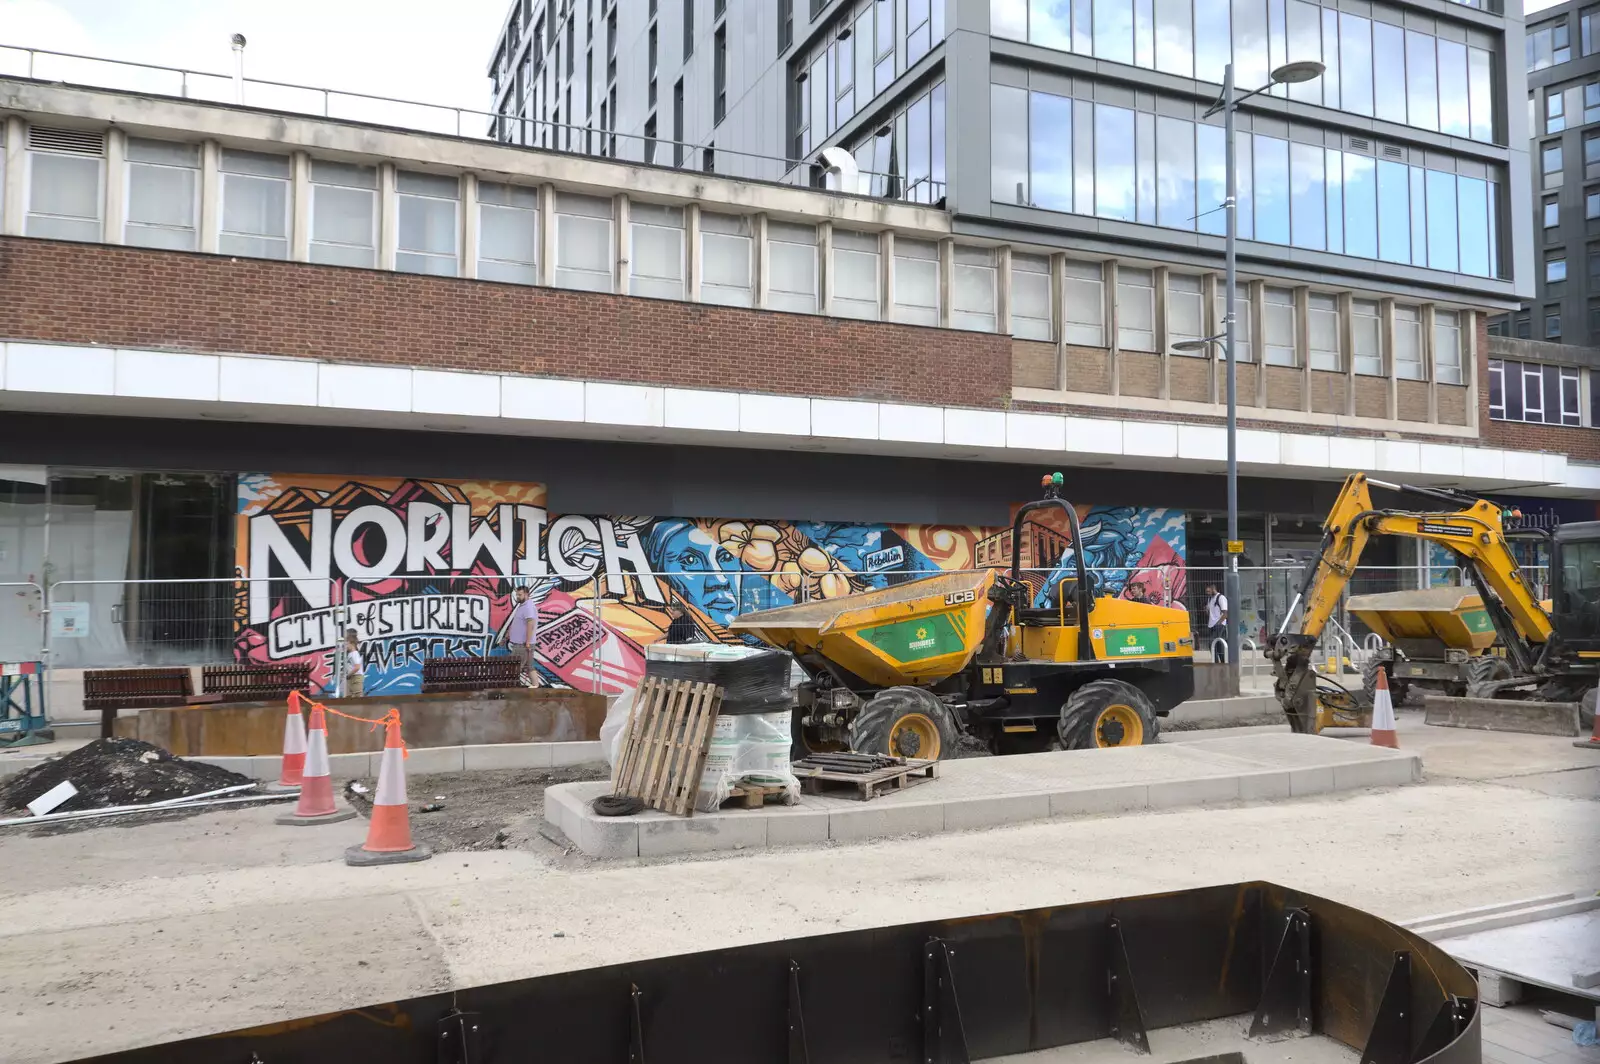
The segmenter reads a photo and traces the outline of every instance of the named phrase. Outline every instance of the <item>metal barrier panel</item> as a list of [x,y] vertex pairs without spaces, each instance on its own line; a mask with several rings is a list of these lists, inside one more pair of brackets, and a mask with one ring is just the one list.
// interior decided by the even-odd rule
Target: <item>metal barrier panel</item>
[[44,591],[40,584],[32,581],[0,582],[0,662],[16,662],[41,660],[45,658],[47,613]]

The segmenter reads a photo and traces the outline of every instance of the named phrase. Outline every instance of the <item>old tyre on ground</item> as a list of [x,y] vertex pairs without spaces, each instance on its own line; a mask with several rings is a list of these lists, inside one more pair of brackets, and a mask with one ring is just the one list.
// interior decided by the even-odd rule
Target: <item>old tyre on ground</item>
[[1063,748],[1070,750],[1139,745],[1156,741],[1158,726],[1153,706],[1144,693],[1132,685],[1118,680],[1103,679],[1089,682],[1075,690],[1063,705],[1057,731]]
[[1485,654],[1469,660],[1466,671],[1467,677],[1466,696],[1474,698],[1491,698],[1495,696],[1493,690],[1484,690],[1482,686],[1496,680],[1507,679],[1512,675],[1510,665],[1505,659],[1495,655]]
[[1377,683],[1377,673],[1382,670],[1386,675],[1392,705],[1397,708],[1404,703],[1409,692],[1410,684],[1408,680],[1395,678],[1390,670],[1391,663],[1382,659],[1370,658],[1363,667],[1363,692],[1367,706],[1373,704]]
[[881,691],[871,699],[850,724],[851,747],[853,751],[933,760],[954,756],[959,739],[957,724],[948,707],[929,691],[913,687],[893,687]]

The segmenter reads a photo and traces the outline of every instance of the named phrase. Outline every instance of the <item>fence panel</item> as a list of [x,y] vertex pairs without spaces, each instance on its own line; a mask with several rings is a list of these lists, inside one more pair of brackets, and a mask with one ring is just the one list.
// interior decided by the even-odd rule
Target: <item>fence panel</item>
[[43,587],[34,581],[0,582],[0,662],[19,662],[45,659],[45,627],[47,615]]

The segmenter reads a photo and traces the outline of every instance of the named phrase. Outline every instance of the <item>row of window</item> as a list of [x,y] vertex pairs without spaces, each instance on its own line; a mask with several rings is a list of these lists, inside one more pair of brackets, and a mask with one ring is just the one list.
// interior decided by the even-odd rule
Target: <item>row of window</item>
[[[1022,339],[1109,347],[1108,316],[1114,304],[1117,347],[1134,351],[1157,351],[1157,306],[1165,305],[1167,346],[1221,332],[1227,309],[1220,294],[1208,320],[1203,276],[1169,272],[1158,301],[1159,273],[1134,266],[1117,267],[1108,306],[1107,266],[1062,256],[1058,289],[1050,257],[1017,252],[1010,256],[1011,333]],[[948,316],[941,302],[941,248],[933,241],[834,229],[831,242],[832,313],[839,316],[961,328],[994,332],[1003,327],[999,314],[1000,258],[992,248],[955,246],[951,254]],[[1259,307],[1249,285],[1236,293],[1237,358],[1257,361],[1254,321],[1260,320],[1260,357],[1269,364],[1341,370],[1341,335],[1348,328],[1355,373],[1424,379],[1422,307],[1395,306],[1394,346],[1385,360],[1378,302],[1354,299],[1346,315],[1335,293],[1306,292],[1303,311],[1292,289],[1259,284]],[[30,236],[90,241],[102,240],[104,159],[101,135],[34,128],[26,155],[25,233]],[[124,243],[177,250],[199,248],[200,151],[192,145],[129,138],[126,150]],[[288,157],[223,149],[219,158],[218,250],[227,255],[289,259],[293,191],[292,164]],[[309,259],[315,263],[372,268],[378,265],[379,175],[374,167],[312,159],[309,168]],[[400,170],[395,174],[396,270],[445,276],[462,274],[462,186],[458,178]],[[541,215],[539,190],[481,180],[476,192],[478,242],[475,275],[486,280],[533,285],[540,282]],[[616,205],[612,199],[557,192],[554,197],[552,282],[559,287],[607,293],[615,289]],[[687,299],[687,227],[681,208],[634,202],[629,204],[628,292],[639,297]],[[755,307],[756,229],[751,217],[701,211],[699,226],[700,301],[738,307]],[[816,226],[773,221],[767,223],[768,309],[807,313],[822,311],[822,259]],[[1461,328],[1454,313],[1438,309],[1432,319],[1437,380],[1459,384],[1462,368]],[[1309,348],[1300,352],[1296,316],[1305,313]],[[885,254],[893,257],[893,272],[882,269]]]
[[908,70],[945,37],[944,0],[858,0],[852,9],[842,11],[834,18],[836,32],[825,35],[810,54],[792,61],[789,115],[793,156],[802,160],[892,84],[898,74]]
[[[1564,18],[1560,21],[1545,23],[1529,29],[1525,35],[1526,65],[1528,73],[1568,62],[1571,58],[1570,33],[1568,24]],[[1590,7],[1580,12],[1579,19],[1581,54],[1587,56],[1600,49],[1600,7]]]
[[1490,399],[1489,414],[1491,419],[1577,427],[1582,425],[1579,369],[1544,365],[1491,358],[1488,365]]
[[1298,0],[991,0],[991,31],[995,35],[1221,84],[1226,63],[1233,62],[1236,85],[1246,91],[1268,85],[1269,72],[1290,61],[1317,60],[1327,65],[1322,77],[1301,84],[1273,86],[1275,95],[1484,142],[1495,141],[1492,52],[1397,24],[1404,16],[1393,11],[1394,24]]
[[[1487,277],[1500,275],[1498,182],[1257,134],[1241,134],[1237,140],[1238,234],[1243,238]],[[1223,127],[1002,85],[992,85],[992,199],[1000,202],[1217,234],[1224,233],[1225,144]]]
[[[1570,117],[1581,114],[1581,125],[1600,121],[1600,80],[1594,80],[1579,86],[1575,85],[1551,90],[1545,96],[1544,130],[1546,134],[1555,134],[1566,130]],[[1535,95],[1529,95],[1529,130],[1537,129],[1538,123],[1535,111]]]
[[[1560,140],[1546,142],[1540,149],[1542,184],[1544,190],[1558,188],[1565,183],[1565,163],[1564,146]],[[1584,135],[1582,143],[1585,170],[1584,180],[1600,178],[1600,130]]]

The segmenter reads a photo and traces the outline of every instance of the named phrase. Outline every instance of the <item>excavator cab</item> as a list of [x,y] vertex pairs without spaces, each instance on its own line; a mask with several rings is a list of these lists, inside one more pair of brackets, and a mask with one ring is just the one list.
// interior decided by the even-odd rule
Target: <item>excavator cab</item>
[[1561,525],[1553,535],[1552,586],[1550,590],[1553,626],[1565,649],[1581,657],[1600,657],[1600,521]]

